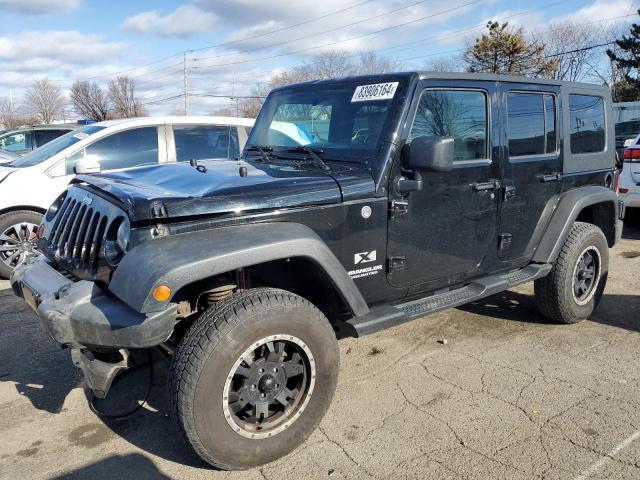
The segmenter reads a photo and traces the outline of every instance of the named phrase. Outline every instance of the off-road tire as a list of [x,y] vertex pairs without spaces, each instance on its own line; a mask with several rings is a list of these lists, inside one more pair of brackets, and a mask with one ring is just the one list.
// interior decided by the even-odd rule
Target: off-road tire
[[[210,307],[193,324],[182,339],[174,355],[169,376],[170,405],[172,417],[188,442],[202,459],[215,467],[228,470],[243,470],[271,462],[289,453],[302,443],[315,429],[328,409],[336,387],[339,368],[339,352],[335,334],[326,317],[313,305],[305,299],[286,291],[268,288],[259,288],[238,293]],[[257,341],[268,336],[281,334],[294,336],[304,342],[312,354],[315,364],[315,384],[305,408],[288,427],[269,438],[253,439],[239,434],[230,426],[223,410],[223,394],[227,379],[240,356]]]
[[[559,323],[570,324],[576,323],[589,318],[597,306],[602,296],[606,283],[608,271],[608,246],[607,241],[601,229],[591,223],[575,222],[572,227],[549,274],[534,282],[535,299],[539,310],[546,317]],[[582,253],[589,247],[595,247],[600,255],[600,265],[598,278],[591,297],[585,304],[581,305],[574,299],[573,282],[576,266]]]
[[[16,210],[18,211],[13,211],[0,215],[0,235],[13,225],[21,223],[28,223],[38,225],[42,222],[42,214],[31,210]],[[0,261],[0,277],[8,279],[12,273],[13,269],[8,266],[4,262]]]

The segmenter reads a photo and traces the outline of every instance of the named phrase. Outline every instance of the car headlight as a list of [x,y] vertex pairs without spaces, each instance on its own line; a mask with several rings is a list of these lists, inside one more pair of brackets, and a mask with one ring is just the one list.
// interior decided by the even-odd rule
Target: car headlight
[[126,253],[128,247],[130,232],[130,225],[128,220],[123,220],[117,230],[116,238],[117,244],[120,249],[122,253]]

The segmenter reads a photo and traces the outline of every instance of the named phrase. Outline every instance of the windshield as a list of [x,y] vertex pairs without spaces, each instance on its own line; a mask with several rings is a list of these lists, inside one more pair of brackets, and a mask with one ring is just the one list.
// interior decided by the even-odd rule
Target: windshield
[[47,143],[41,147],[26,155],[12,162],[9,166],[19,168],[30,167],[39,164],[90,135],[105,128],[101,126],[91,125],[65,134]]
[[616,124],[615,129],[616,136],[627,135],[630,137],[634,137],[640,133],[640,120],[633,121],[629,121]]
[[322,149],[328,159],[358,161],[361,157],[370,156],[377,151],[382,141],[388,140],[391,120],[398,104],[397,99],[403,97],[406,89],[403,81],[380,83],[345,81],[334,83],[304,86],[275,92],[269,95],[247,142],[248,147],[257,145],[275,149],[290,149],[301,146],[305,146],[315,149]]

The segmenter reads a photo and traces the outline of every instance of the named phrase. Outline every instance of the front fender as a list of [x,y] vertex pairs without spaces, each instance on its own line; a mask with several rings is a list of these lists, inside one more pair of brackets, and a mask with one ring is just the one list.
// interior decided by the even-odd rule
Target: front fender
[[162,237],[140,244],[127,253],[113,274],[109,287],[111,292],[132,308],[142,313],[154,312],[166,308],[167,303],[156,302],[151,293],[154,287],[161,284],[170,287],[174,293],[193,282],[238,269],[285,258],[302,257],[310,259],[322,268],[355,316],[365,315],[369,310],[361,293],[340,262],[317,234],[308,227],[297,223],[279,222],[226,227]]

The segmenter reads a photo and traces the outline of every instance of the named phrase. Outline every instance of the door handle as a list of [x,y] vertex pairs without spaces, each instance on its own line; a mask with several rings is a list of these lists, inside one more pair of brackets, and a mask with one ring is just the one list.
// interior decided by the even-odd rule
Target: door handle
[[549,183],[559,181],[563,178],[561,173],[554,173],[552,174],[548,174],[539,176],[541,182],[545,183]]
[[471,184],[472,189],[477,192],[479,192],[498,189],[501,185],[499,180],[494,180],[487,182],[483,182]]

